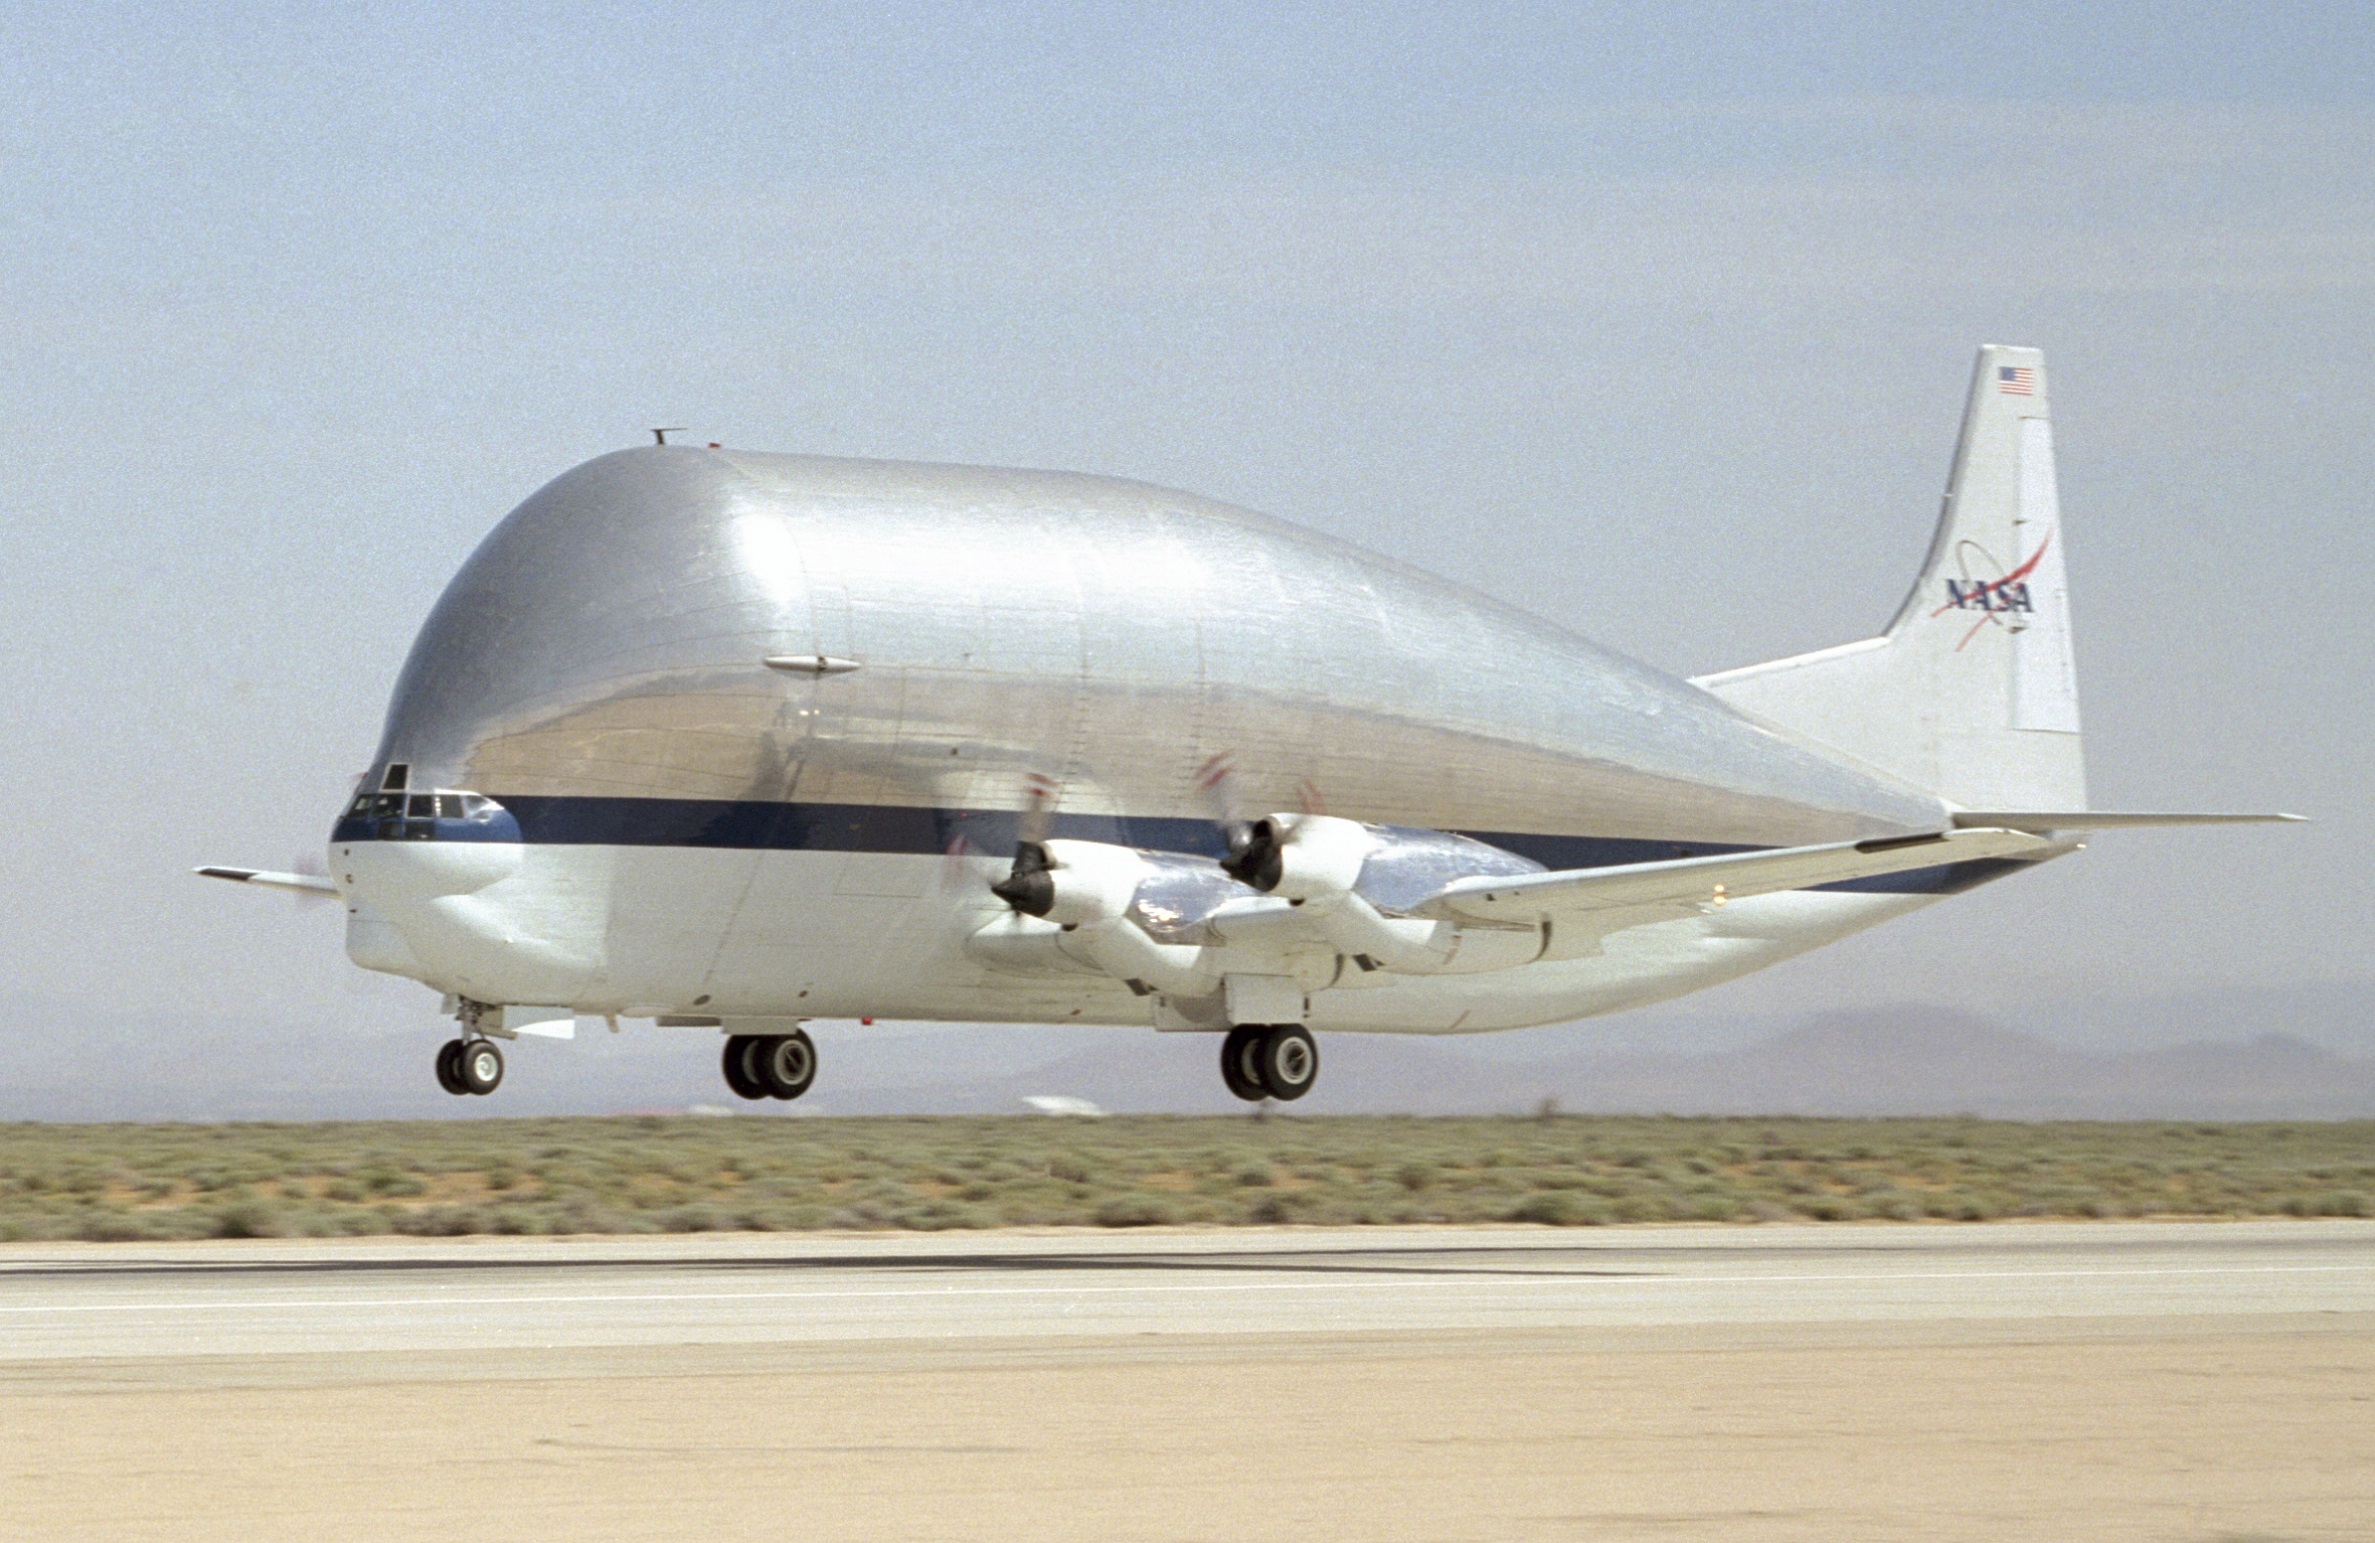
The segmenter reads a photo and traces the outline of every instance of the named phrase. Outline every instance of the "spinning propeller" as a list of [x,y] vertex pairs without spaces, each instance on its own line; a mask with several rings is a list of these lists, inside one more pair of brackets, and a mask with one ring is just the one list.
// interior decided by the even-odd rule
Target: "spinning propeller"
[[[1283,876],[1283,847],[1288,835],[1272,817],[1246,818],[1233,752],[1224,751],[1209,759],[1199,773],[1198,784],[1226,840],[1226,854],[1219,863],[1224,872],[1241,883],[1266,893],[1274,889]],[[1325,798],[1308,778],[1298,784],[1298,802],[1304,814],[1325,814]]]
[[[1231,878],[1263,892],[1273,890],[1283,877],[1283,848],[1289,834],[1271,817],[1247,818],[1234,751],[1222,751],[1205,760],[1193,781],[1224,841],[1225,853],[1218,864]],[[1054,862],[1046,846],[1062,785],[1044,773],[1034,772],[1025,777],[1025,803],[1017,846],[1007,876],[990,886],[992,893],[1022,915],[1046,917],[1055,906]],[[1299,787],[1299,801],[1305,813],[1324,813],[1324,799],[1308,780]]]
[[1226,850],[1219,865],[1231,878],[1265,892],[1275,885],[1281,873],[1280,832],[1269,818],[1246,818],[1233,752],[1223,751],[1208,759],[1198,773],[1197,784],[1223,836]]
[[1015,854],[1007,877],[991,886],[991,892],[1020,913],[1044,917],[1054,905],[1054,886],[1050,876],[1052,865],[1044,844],[1052,827],[1060,783],[1035,770],[1024,778],[1025,802]]

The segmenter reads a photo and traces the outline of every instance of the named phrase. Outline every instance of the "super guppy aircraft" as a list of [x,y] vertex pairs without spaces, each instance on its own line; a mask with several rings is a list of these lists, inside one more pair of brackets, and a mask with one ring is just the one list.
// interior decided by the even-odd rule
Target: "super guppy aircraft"
[[1688,681],[1664,675],[1489,598],[1287,523],[1185,494],[1109,477],[656,446],[603,455],[544,486],[494,529],[442,595],[403,666],[377,753],[329,839],[327,877],[207,867],[207,875],[338,896],[352,961],[436,988],[461,1029],[435,1062],[449,1092],[490,1093],[504,1074],[498,1042],[599,1016],[722,1029],[724,1079],[743,1098],[797,1098],[817,1074],[807,1019],[872,1018],[1135,1025],[1219,1035],[1222,1078],[1242,1098],[1300,1098],[1318,1076],[1315,1030],[1443,1034],[1516,1028],[1620,1010],[1719,983],[2079,848],[2075,833],[2112,826],[2291,817],[2088,813],[2045,369],[2035,349],[1981,348],[1936,537],[1914,589],[1880,637]]

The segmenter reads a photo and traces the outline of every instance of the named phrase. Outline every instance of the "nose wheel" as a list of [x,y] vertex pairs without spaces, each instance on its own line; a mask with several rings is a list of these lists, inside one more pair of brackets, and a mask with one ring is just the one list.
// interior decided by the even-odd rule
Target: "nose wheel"
[[493,1042],[483,1039],[454,1039],[441,1046],[436,1059],[436,1078],[443,1090],[456,1095],[484,1095],[493,1093],[502,1081],[505,1067],[503,1054]]
[[1266,1026],[1244,1025],[1231,1030],[1223,1041],[1220,1070],[1230,1093],[1249,1102],[1267,1098],[1290,1102],[1305,1095],[1316,1082],[1319,1060],[1315,1041],[1302,1025],[1291,1024]]
[[811,1087],[817,1071],[817,1052],[812,1040],[803,1030],[796,1029],[788,1035],[729,1035],[722,1058],[723,1075],[730,1089],[743,1099],[796,1099]]

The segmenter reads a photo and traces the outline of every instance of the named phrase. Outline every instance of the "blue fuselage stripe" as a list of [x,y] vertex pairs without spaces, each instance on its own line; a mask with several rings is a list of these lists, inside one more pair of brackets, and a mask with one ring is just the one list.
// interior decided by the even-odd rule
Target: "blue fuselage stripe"
[[[1008,852],[1020,838],[1022,819],[1016,812],[848,804],[491,794],[511,818],[480,822],[452,820],[395,822],[353,817],[340,819],[331,838],[338,843],[387,839],[517,841],[533,845],[586,845],[923,855]],[[1742,844],[1463,830],[1456,832],[1560,871],[1619,866],[1758,849]],[[1215,858],[1225,854],[1225,839],[1212,821],[1189,818],[1065,814],[1054,816],[1051,836]],[[1839,892],[1952,894],[2025,865],[1995,860],[1962,862],[1821,887]]]

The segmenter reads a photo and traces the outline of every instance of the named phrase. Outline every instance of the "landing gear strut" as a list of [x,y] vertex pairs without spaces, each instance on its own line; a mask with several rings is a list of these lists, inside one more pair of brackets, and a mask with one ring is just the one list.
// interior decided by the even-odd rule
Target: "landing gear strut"
[[1319,1054],[1311,1034],[1299,1024],[1265,1026],[1249,1025],[1233,1028],[1222,1043],[1221,1071],[1228,1091],[1247,1101],[1300,1099],[1316,1082]]
[[730,1089],[743,1099],[794,1099],[806,1092],[816,1078],[817,1054],[812,1040],[803,1030],[796,1029],[788,1035],[729,1035],[722,1058],[723,1075]]
[[501,1083],[505,1068],[503,1054],[490,1040],[475,1039],[453,1039],[441,1047],[436,1058],[436,1073],[440,1086],[450,1094],[490,1095]]

